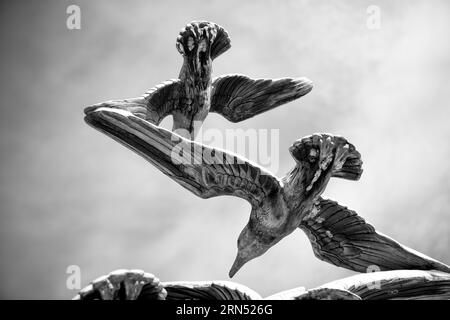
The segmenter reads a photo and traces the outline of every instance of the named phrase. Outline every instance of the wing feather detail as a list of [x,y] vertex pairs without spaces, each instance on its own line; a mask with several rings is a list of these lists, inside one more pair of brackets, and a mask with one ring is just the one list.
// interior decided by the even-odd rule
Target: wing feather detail
[[252,205],[256,205],[266,200],[268,196],[281,189],[280,181],[263,168],[231,153],[216,148],[212,148],[186,139],[170,131],[152,124],[126,111],[108,108],[100,108],[89,113],[85,118],[87,123],[129,148],[146,159],[166,175],[201,198],[207,198],[224,195],[233,195],[249,201]]
[[257,115],[299,98],[311,91],[312,87],[312,82],[306,78],[258,79],[253,79],[243,75],[225,75],[213,80],[213,89],[211,97],[211,112],[215,112],[221,114],[228,120],[232,122],[239,122]]
[[120,100],[112,100],[86,107],[84,111],[86,115],[100,108],[106,108],[127,111],[139,118],[143,119],[156,125],[159,125],[163,119],[179,106],[180,94],[180,79],[171,79],[173,80],[168,80],[152,88],[140,97]]
[[374,227],[368,223],[355,212],[331,200],[321,199],[313,212],[305,216],[299,227],[306,233],[311,242],[315,256],[322,260],[341,267],[360,272],[366,272],[372,268],[378,271],[394,270],[401,269],[434,270],[450,272],[450,267],[442,263],[413,250],[376,231]]

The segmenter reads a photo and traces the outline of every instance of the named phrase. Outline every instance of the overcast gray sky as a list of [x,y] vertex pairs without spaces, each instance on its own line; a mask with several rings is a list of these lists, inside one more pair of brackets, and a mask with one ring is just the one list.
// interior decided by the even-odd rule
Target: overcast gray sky
[[[182,60],[175,48],[175,39],[181,27],[193,20],[209,20],[224,26],[232,37],[232,48],[213,63],[214,75],[241,73],[254,77],[306,76],[315,82],[314,90],[302,99],[242,123],[233,124],[214,114],[207,118],[203,128],[280,129],[279,155],[281,176],[295,164],[287,149],[294,140],[314,132],[330,132],[343,135],[356,145],[364,160],[364,174],[359,182],[332,180],[324,194],[352,208],[382,232],[434,258],[450,263],[449,237],[450,149],[450,75],[450,9],[449,1],[243,1],[44,1],[2,1],[0,12],[1,57],[0,180],[0,298],[70,298],[77,292],[66,288],[66,268],[70,265],[81,266],[83,287],[96,277],[118,268],[140,268],[155,274],[163,281],[226,279],[236,253],[236,239],[249,217],[250,205],[241,199],[226,197],[202,200],[185,190],[142,159],[112,140],[89,127],[83,121],[83,107],[100,101],[137,96],[163,80],[177,77]],[[317,260],[305,235],[299,230],[286,238],[260,258],[248,263],[233,279],[256,290],[264,296],[298,286],[314,287],[354,273]],[[78,4],[82,12],[81,30],[67,30],[66,25],[66,6]],[[366,27],[368,5],[377,5],[381,10],[381,30],[371,30]]]

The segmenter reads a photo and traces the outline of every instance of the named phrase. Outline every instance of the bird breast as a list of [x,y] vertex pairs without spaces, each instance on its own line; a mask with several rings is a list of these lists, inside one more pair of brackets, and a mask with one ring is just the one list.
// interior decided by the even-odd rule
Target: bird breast
[[263,202],[259,208],[255,210],[255,218],[259,221],[260,226],[264,228],[266,232],[274,233],[280,236],[290,234],[298,225],[298,224],[294,226],[291,221],[290,212],[286,202],[284,201],[283,197],[278,196],[268,201]]
[[194,115],[204,110],[208,111],[209,109],[211,97],[211,87],[204,89],[198,86],[193,83],[186,83],[183,91],[180,95],[178,107],[177,109],[188,114]]

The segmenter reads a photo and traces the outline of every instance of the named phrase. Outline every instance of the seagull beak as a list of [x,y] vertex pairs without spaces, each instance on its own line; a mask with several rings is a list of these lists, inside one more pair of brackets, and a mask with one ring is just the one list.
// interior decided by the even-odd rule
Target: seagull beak
[[229,277],[232,278],[243,265],[247,262],[246,259],[245,259],[238,254],[229,272]]

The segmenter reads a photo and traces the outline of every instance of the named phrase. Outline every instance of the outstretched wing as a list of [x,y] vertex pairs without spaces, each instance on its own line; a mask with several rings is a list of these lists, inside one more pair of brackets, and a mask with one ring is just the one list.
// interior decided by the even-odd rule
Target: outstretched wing
[[213,80],[213,89],[211,97],[211,107],[210,111],[218,113],[222,115],[228,120],[232,122],[239,122],[247,119],[301,97],[312,90],[312,82],[305,78],[300,78],[294,79],[290,78],[274,79],[252,79],[243,75],[224,75]]
[[394,271],[375,272],[364,274],[360,274],[331,282],[321,286],[319,289],[330,289],[347,290],[359,296],[364,300],[395,299],[402,299],[421,300],[425,299],[440,300],[446,300],[450,299],[450,274],[438,271],[410,270],[392,270]]
[[313,289],[307,290],[301,287],[281,292],[266,298],[272,300],[376,300],[397,299],[420,300],[446,300],[450,299],[450,274],[438,271],[410,270],[394,270],[359,274],[334,281]]
[[165,174],[187,189],[203,199],[223,195],[232,195],[248,200],[252,205],[256,205],[280,189],[280,181],[262,168],[228,152],[208,147],[183,138],[172,132],[152,124],[126,111],[108,108],[99,108],[88,113],[85,118],[88,124],[110,136],[143,157],[154,165]]
[[299,227],[306,233],[311,242],[315,255],[320,259],[335,265],[359,272],[378,271],[403,269],[436,270],[450,272],[450,268],[446,265],[400,244],[394,240],[376,231],[373,226],[366,222],[355,212],[331,200],[320,199],[317,210],[310,212],[302,221]]
[[180,81],[179,79],[171,79],[173,80],[168,80],[152,88],[140,97],[121,100],[112,100],[90,106],[84,109],[86,114],[102,107],[128,111],[137,117],[144,119],[154,124],[159,125],[161,121],[175,109],[176,109],[179,103]]

